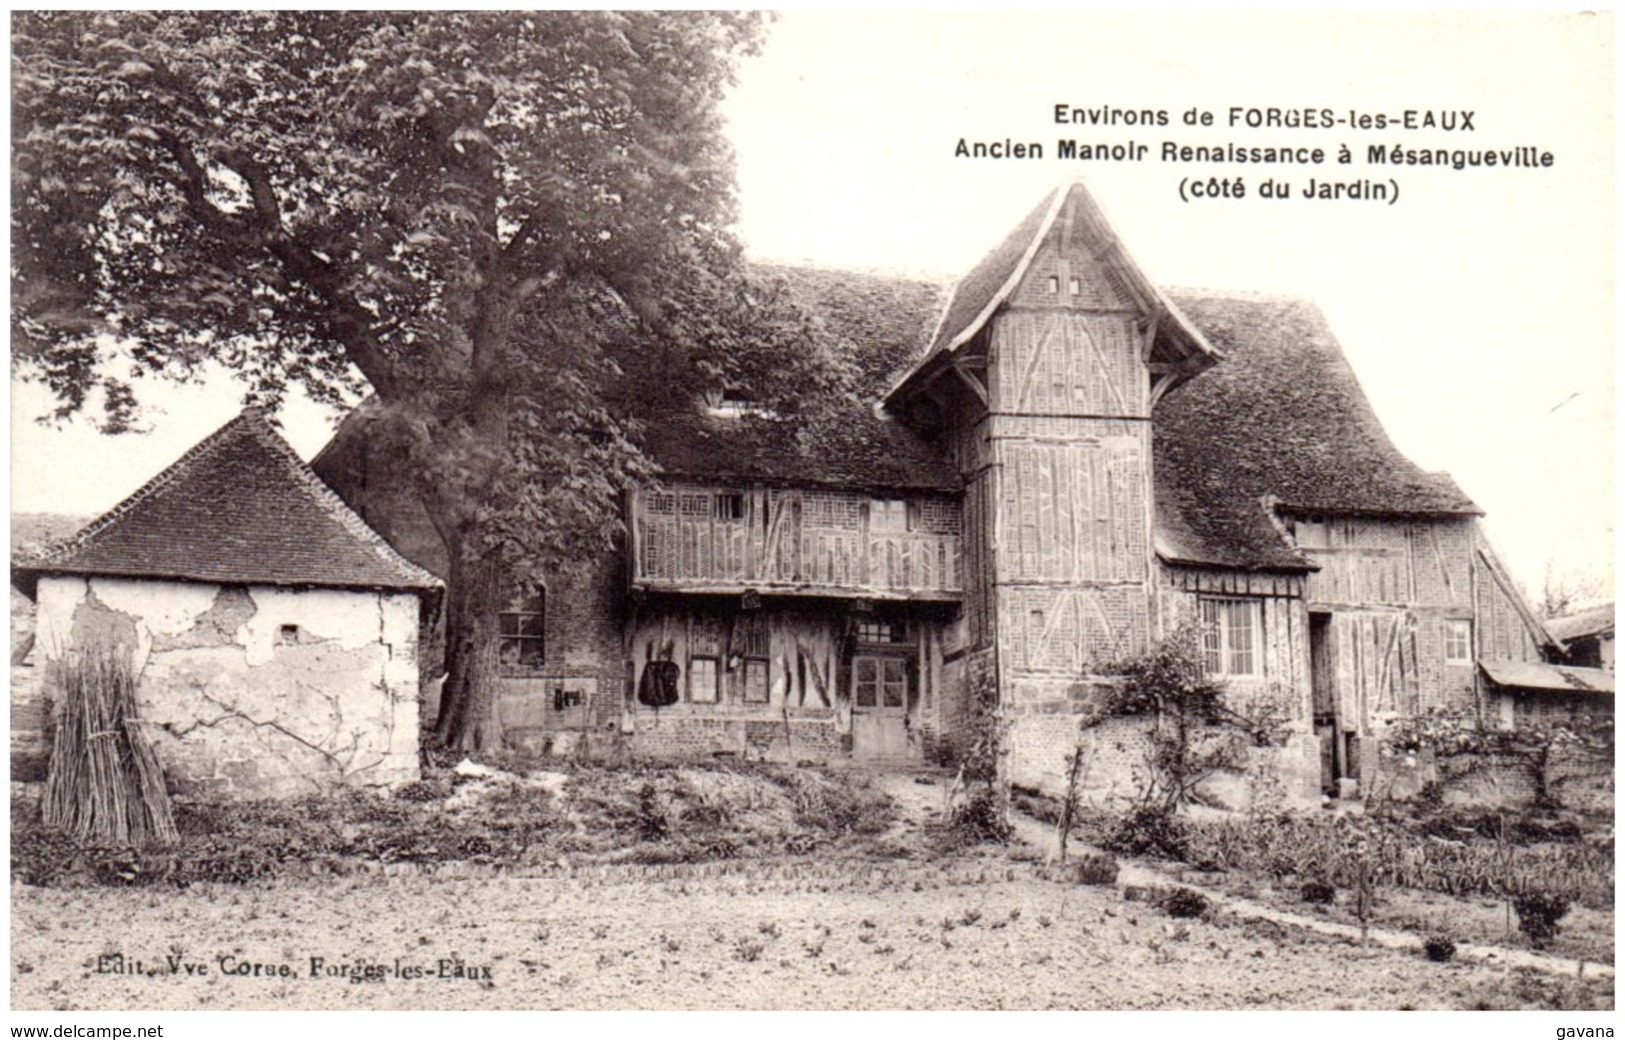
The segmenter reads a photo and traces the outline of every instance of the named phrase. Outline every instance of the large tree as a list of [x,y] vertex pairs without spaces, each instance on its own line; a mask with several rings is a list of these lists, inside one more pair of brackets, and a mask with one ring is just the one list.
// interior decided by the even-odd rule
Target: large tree
[[739,58],[756,47],[763,25],[758,15],[698,13],[32,13],[13,16],[13,369],[50,385],[65,417],[93,405],[110,431],[128,426],[137,408],[134,374],[190,379],[212,362],[229,367],[261,403],[274,403],[292,385],[335,404],[370,389],[392,443],[448,551],[447,686],[437,733],[453,747],[490,748],[499,736],[493,712],[497,616],[505,582],[602,553],[617,530],[619,492],[650,471],[638,446],[639,402],[727,386],[748,388],[778,421],[793,422],[804,404],[838,399],[845,377],[808,322],[771,287],[751,285],[729,231],[734,215],[733,166],[717,106]]

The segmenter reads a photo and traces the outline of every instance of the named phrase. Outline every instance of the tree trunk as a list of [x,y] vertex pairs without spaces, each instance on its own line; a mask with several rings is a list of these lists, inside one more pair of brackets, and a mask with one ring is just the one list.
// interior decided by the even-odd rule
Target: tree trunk
[[499,690],[499,613],[501,608],[502,572],[495,554],[469,562],[454,550],[452,557],[446,624],[446,678],[435,735],[441,746],[462,751],[495,751],[502,747],[502,731],[495,704]]

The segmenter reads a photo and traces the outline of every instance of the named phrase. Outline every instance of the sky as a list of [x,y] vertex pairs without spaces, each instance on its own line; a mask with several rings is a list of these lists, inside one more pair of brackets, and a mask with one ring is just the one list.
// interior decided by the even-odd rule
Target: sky
[[[955,276],[966,271],[1062,178],[1082,177],[1135,259],[1156,284],[1309,296],[1321,306],[1394,442],[1426,469],[1448,471],[1487,513],[1487,531],[1516,577],[1538,598],[1547,568],[1567,583],[1600,592],[1613,586],[1613,27],[1609,16],[1515,13],[1254,15],[998,13],[845,13],[798,11],[778,16],[761,55],[747,60],[725,109],[738,160],[742,239],[757,258]],[[236,412],[238,392],[226,380],[149,395],[150,434],[109,440],[80,425],[48,432],[29,422],[44,402],[35,390],[13,386],[13,510],[94,513],[111,506]],[[1399,167],[1367,163],[1368,146],[1551,152],[1545,169]],[[1163,143],[1323,148],[1325,165],[1273,167],[1159,160]],[[1471,128],[1246,127],[1248,109],[1335,117],[1472,114]],[[1395,202],[1259,198],[1259,182],[1273,178],[1300,193],[1309,180],[1397,183]],[[1057,125],[1054,107],[1166,111],[1170,125]],[[1058,139],[1148,146],[1143,162],[1082,161],[1054,155]],[[297,402],[283,418],[291,440],[309,458],[331,429],[320,409]],[[1042,159],[956,159],[958,142],[1041,142]],[[1181,198],[1181,179],[1243,178],[1246,198]],[[1212,113],[1212,126],[1184,125],[1189,110]],[[1341,168],[1329,158],[1346,143],[1356,161]]]

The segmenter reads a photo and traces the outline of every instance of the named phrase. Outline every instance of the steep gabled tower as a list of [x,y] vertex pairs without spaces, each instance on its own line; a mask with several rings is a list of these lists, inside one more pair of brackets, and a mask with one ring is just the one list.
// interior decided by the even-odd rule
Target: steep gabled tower
[[1011,724],[1010,741],[1017,760],[1036,761],[1066,755],[1075,740],[1075,721],[1066,716],[1088,696],[1088,679],[1103,663],[1144,649],[1156,638],[1150,428],[1151,405],[1168,389],[1214,363],[1219,355],[1137,268],[1081,183],[1058,189],[961,282],[951,297],[926,353],[886,396],[894,413],[940,432],[966,485],[964,508],[966,594],[964,634],[950,661],[973,702],[997,700]]

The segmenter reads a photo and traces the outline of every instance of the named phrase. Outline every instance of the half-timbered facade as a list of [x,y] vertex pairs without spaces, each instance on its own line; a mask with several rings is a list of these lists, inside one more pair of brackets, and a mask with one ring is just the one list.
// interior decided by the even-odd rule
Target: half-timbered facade
[[[1161,291],[1144,277],[1081,184],[1055,191],[956,286],[829,271],[775,270],[866,377],[869,401],[833,428],[800,439],[752,418],[749,407],[687,402],[651,427],[646,448],[663,477],[627,498],[624,541],[590,580],[523,591],[505,616],[503,723],[515,743],[558,750],[608,745],[648,754],[727,753],[797,759],[853,756],[902,763],[955,759],[987,707],[1000,721],[1011,779],[1052,787],[1079,739],[1078,719],[1111,668],[1186,623],[1200,627],[1205,658],[1235,696],[1270,706],[1291,732],[1263,765],[1290,796],[1359,792],[1384,719],[1446,706],[1486,712],[1486,666],[1540,660],[1551,640],[1531,615],[1480,534],[1477,508],[1447,476],[1422,472],[1389,442],[1318,310],[1304,301],[1240,294]],[[368,448],[363,407],[313,465],[408,558],[443,574],[444,552]],[[1106,773],[1133,769],[1135,738],[1125,731],[1102,740],[1095,756]]]

